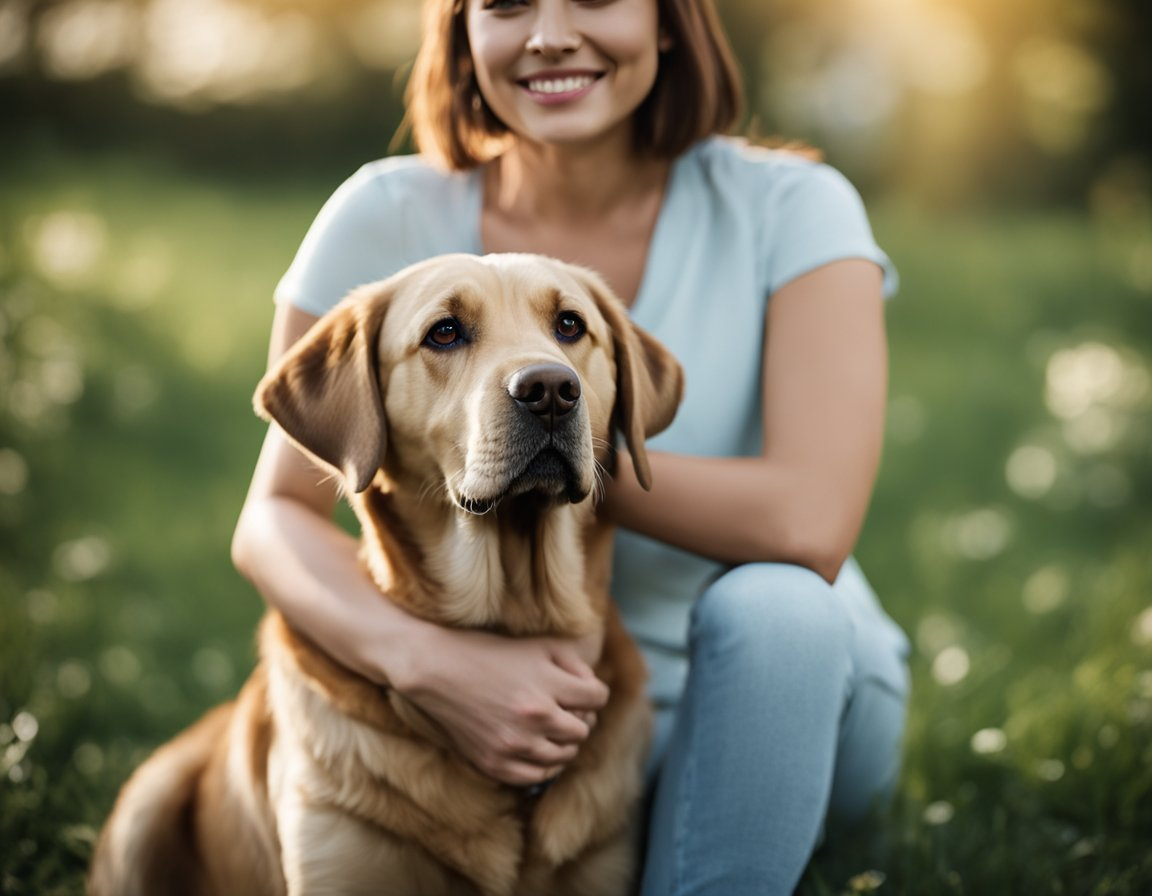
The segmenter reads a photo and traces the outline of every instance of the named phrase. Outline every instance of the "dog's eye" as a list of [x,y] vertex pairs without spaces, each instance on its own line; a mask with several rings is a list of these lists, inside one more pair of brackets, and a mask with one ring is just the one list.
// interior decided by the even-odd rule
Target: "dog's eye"
[[454,318],[445,318],[434,324],[425,336],[424,344],[430,347],[439,349],[454,348],[465,341],[465,335],[462,325]]
[[562,312],[558,317],[556,323],[556,336],[562,342],[572,343],[578,340],[586,333],[586,326],[583,320],[576,314],[572,312]]

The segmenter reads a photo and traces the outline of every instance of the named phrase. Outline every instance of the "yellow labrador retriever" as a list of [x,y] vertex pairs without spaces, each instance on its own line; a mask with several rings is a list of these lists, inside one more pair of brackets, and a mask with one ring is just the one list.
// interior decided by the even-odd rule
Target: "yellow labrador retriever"
[[681,394],[681,370],[664,348],[634,325],[601,280],[587,270],[531,255],[447,256],[420,263],[380,283],[361,288],[321,320],[266,376],[256,392],[255,408],[342,480],[362,526],[362,560],[388,600],[436,623],[520,635],[604,634],[596,672],[612,693],[577,758],[542,795],[497,783],[460,758],[436,724],[400,695],[346,670],[270,612],[260,628],[261,661],[236,701],[216,709],[153,755],[126,783],[96,848],[88,885],[95,896],[315,894],[386,894],[390,896],[613,896],[629,892],[633,861],[631,824],[639,792],[649,724],[642,659],[620,625],[607,591],[612,531],[593,511],[598,475],[611,466],[617,434],[627,448],[641,483],[650,479],[643,441],[670,424]]

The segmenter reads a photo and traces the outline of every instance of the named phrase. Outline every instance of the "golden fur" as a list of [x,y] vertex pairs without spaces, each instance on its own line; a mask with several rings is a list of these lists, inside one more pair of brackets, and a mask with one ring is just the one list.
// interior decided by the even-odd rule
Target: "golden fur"
[[[343,481],[362,528],[362,560],[384,595],[413,613],[438,623],[522,635],[574,636],[602,630],[604,647],[595,671],[612,693],[574,763],[538,798],[491,780],[461,758],[434,722],[401,696],[345,669],[269,611],[260,630],[261,661],[235,701],[217,709],[154,754],[127,782],[100,837],[88,881],[94,895],[368,893],[396,896],[611,896],[629,891],[634,861],[633,815],[640,793],[649,722],[642,660],[618,620],[607,592],[612,530],[593,513],[597,475],[614,461],[612,443],[619,432],[642,483],[649,477],[643,439],[669,425],[681,393],[681,370],[662,346],[634,326],[599,277],[583,269],[528,254],[434,258],[357,291],[319,322],[264,378],[256,393],[256,409]],[[510,392],[517,373],[541,365],[562,365],[578,377],[580,396],[562,422],[546,425]],[[468,339],[445,350],[428,336],[444,320],[453,320]],[[573,342],[556,337],[561,313],[579,315],[587,331]]]

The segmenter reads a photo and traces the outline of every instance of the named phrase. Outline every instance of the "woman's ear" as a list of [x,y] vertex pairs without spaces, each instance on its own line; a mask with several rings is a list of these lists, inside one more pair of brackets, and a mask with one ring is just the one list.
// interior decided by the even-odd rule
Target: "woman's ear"
[[386,423],[383,405],[384,376],[379,364],[377,347],[382,323],[391,290],[376,284],[358,289],[318,321],[263,377],[253,398],[257,415],[278,425],[292,441],[321,463],[343,475],[346,486],[356,492],[365,491],[383,462],[386,448]]

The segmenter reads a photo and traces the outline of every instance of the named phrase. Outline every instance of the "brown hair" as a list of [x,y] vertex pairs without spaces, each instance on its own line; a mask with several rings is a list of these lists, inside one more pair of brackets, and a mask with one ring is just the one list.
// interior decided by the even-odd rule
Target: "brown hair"
[[[662,54],[655,84],[635,113],[635,151],[664,158],[675,157],[704,136],[730,131],[740,114],[742,98],[739,70],[711,0],[657,0],[660,26],[670,39],[670,48]],[[466,27],[465,0],[424,0],[422,40],[406,90],[407,111],[402,129],[410,129],[419,151],[450,170],[466,170],[495,158],[508,141],[509,130],[482,98],[474,73]]]

